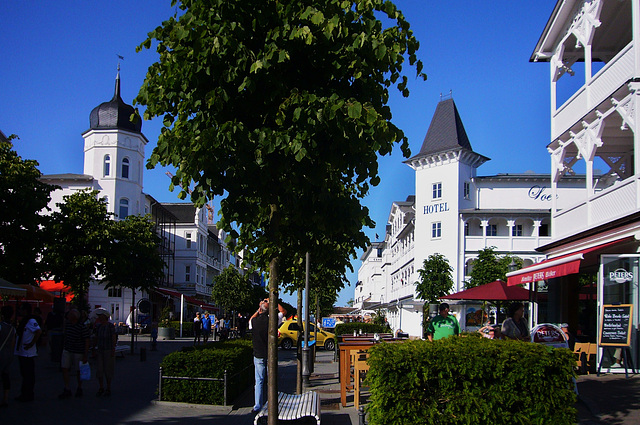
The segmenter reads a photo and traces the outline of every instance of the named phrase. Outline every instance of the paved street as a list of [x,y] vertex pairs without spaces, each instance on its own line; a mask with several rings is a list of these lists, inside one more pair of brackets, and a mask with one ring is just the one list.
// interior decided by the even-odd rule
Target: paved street
[[[192,343],[189,338],[158,342],[158,351],[150,351],[150,345],[147,335],[138,340],[135,355],[127,353],[124,358],[118,357],[112,395],[108,398],[94,397],[98,387],[95,378],[84,385],[84,397],[61,400],[57,398],[63,387],[61,374],[57,365],[50,361],[47,349],[40,348],[41,353],[36,362],[36,400],[31,403],[20,403],[12,400],[19,390],[20,382],[17,360],[13,363],[10,407],[0,409],[0,424],[140,424],[144,423],[163,424],[185,424],[248,425],[253,423],[252,407],[253,393],[251,388],[241,396],[233,407],[201,406],[178,403],[157,402],[157,392],[159,363],[164,355]],[[640,424],[640,376],[632,376],[627,379],[623,375],[579,376],[578,385],[582,401],[577,403],[580,424]],[[322,424],[358,425],[359,419],[350,394],[346,409],[339,406],[339,388],[337,374],[337,363],[333,362],[333,352],[319,350],[311,383],[315,390],[319,391],[322,401]],[[279,391],[295,393],[295,352],[279,350]],[[140,361],[140,348],[147,348],[147,357],[145,361]],[[129,342],[127,337],[121,338],[120,342]]]

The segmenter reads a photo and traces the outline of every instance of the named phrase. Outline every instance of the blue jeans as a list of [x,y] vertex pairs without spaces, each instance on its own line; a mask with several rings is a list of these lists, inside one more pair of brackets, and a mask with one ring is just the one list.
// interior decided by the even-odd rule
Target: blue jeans
[[266,403],[266,396],[267,370],[267,358],[258,358],[254,357],[255,381],[255,399],[254,410],[259,411]]

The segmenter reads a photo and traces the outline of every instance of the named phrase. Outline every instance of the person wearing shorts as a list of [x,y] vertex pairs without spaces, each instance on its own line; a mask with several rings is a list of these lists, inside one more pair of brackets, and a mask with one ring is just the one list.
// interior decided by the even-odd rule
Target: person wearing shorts
[[88,354],[90,343],[90,334],[89,330],[80,320],[80,312],[76,309],[71,309],[67,314],[67,319],[64,329],[64,343],[61,361],[61,367],[63,375],[64,385],[64,390],[59,396],[60,399],[65,399],[71,397],[72,393],[70,389],[70,371],[75,368],[78,372],[77,377],[77,387],[75,397],[82,397],[83,393],[82,386],[82,382],[80,378],[78,367],[80,362],[86,363],[88,360]]
[[[111,383],[114,375],[115,357],[116,352],[117,336],[113,323],[109,322],[109,315],[106,310],[98,310],[95,329],[94,331],[96,344],[97,364],[97,370],[96,374],[99,382],[99,389],[95,396],[99,397],[103,396],[107,397],[111,395]],[[103,385],[106,379],[106,389]]]

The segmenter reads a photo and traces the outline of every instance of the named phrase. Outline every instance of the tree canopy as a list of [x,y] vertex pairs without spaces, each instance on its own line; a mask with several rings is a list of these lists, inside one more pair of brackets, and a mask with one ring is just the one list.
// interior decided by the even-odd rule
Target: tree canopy
[[213,278],[213,284],[211,297],[216,304],[228,311],[235,311],[244,313],[253,312],[258,305],[260,300],[264,299],[267,294],[264,288],[253,284],[234,267],[228,267],[223,270],[221,274]]
[[487,247],[479,251],[477,259],[473,260],[469,281],[465,282],[467,289],[492,282],[499,279],[505,281],[507,280],[506,275],[509,271],[509,266],[513,263],[516,269],[522,268],[522,260],[517,257],[509,255],[499,256],[495,251],[496,247]]
[[38,163],[33,160],[24,160],[14,150],[12,140],[17,137],[11,136],[6,140],[0,133],[0,277],[17,284],[24,283],[33,284],[42,277],[44,271],[42,263],[38,261],[45,243],[46,233],[44,229],[47,219],[41,212],[46,209],[50,199],[50,192],[56,188],[39,180],[42,175],[37,167]]
[[[248,246],[251,262],[269,271],[270,323],[269,367],[277,370],[276,323],[274,319],[280,282],[279,267],[283,259],[295,258],[295,253],[311,252],[314,245],[328,238],[346,247],[353,257],[358,247],[364,248],[369,241],[361,227],[373,225],[368,211],[359,201],[378,180],[378,155],[388,155],[396,143],[400,143],[405,156],[410,155],[405,134],[391,122],[388,88],[394,86],[408,96],[407,78],[403,73],[405,58],[416,67],[418,77],[425,77],[415,54],[419,46],[404,16],[390,0],[297,0],[293,1],[253,0],[180,1],[181,15],[170,18],[149,34],[140,49],[156,44],[160,59],[151,66],[135,102],[146,106],[144,118],[163,117],[164,127],[147,166],[159,164],[177,168],[171,184],[187,188],[194,182],[191,199],[198,205],[226,193],[220,208],[224,230],[237,232],[239,246]],[[269,378],[269,398],[276,398],[275,372]],[[269,419],[276,421],[275,405],[270,405]]]
[[447,295],[453,287],[454,283],[452,275],[453,269],[449,263],[448,259],[441,254],[437,253],[431,255],[424,260],[422,268],[417,271],[421,279],[416,283],[416,294],[428,304],[438,303],[440,297]]

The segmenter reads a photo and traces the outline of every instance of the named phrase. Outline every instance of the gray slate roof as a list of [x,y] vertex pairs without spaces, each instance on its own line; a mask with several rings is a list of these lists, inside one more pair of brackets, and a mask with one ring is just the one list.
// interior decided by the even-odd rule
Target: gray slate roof
[[419,157],[462,148],[473,151],[456,106],[452,98],[438,102],[436,109],[420,151],[415,157]]

